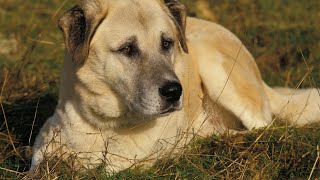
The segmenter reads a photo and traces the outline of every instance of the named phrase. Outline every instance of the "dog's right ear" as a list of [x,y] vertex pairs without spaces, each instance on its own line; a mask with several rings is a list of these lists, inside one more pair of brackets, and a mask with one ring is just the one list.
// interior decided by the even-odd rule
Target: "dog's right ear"
[[85,5],[77,5],[72,8],[68,11],[60,18],[59,23],[59,28],[63,31],[65,44],[67,50],[71,56],[73,61],[78,65],[83,65],[88,57],[89,54],[90,42],[97,28],[103,19],[105,13],[102,12],[101,6],[95,3],[91,2],[91,4]]

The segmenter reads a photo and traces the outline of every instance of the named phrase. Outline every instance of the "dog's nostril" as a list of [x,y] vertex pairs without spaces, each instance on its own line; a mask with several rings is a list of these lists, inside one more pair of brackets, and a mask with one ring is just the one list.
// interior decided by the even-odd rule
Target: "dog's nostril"
[[160,95],[166,99],[169,102],[173,103],[179,101],[180,97],[182,94],[182,87],[180,83],[176,82],[171,82],[167,83],[162,87],[159,89]]

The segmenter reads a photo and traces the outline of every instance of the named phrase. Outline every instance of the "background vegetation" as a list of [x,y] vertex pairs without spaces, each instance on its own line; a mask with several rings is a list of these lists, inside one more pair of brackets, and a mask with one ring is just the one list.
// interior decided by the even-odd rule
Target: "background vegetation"
[[[57,93],[59,77],[59,71],[63,58],[63,42],[62,35],[58,29],[56,23],[62,12],[71,7],[73,0],[0,0],[0,7],[0,142],[0,179],[25,178],[30,164],[30,148],[39,129],[45,120],[52,114],[57,101]],[[62,179],[79,178],[144,179],[162,178],[171,179],[271,179],[320,179],[319,147],[320,143],[320,126],[316,125],[310,127],[294,128],[279,124],[266,130],[259,130],[241,135],[225,136],[219,137],[213,136],[205,139],[197,140],[191,144],[188,151],[175,159],[164,160],[148,170],[142,170],[138,168],[111,175],[106,173],[99,169],[84,173],[74,171],[67,163],[49,164],[38,178],[58,177]],[[314,0],[303,1],[297,0],[260,0],[256,1],[244,0],[211,0],[206,2],[216,21],[229,29],[239,37],[253,54],[267,83],[274,86],[280,86],[296,87],[305,75],[309,74],[308,78],[303,82],[302,87],[309,87],[320,86],[320,0]],[[204,18],[208,18],[197,5],[198,1],[188,0],[182,0],[188,5],[190,15]]]

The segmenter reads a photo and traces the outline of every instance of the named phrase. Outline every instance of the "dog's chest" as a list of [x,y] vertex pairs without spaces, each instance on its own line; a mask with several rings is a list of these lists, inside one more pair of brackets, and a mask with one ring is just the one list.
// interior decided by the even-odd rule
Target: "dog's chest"
[[155,120],[154,122],[134,128],[129,128],[118,130],[100,130],[96,129],[91,125],[83,121],[76,113],[72,113],[70,109],[67,114],[73,118],[65,118],[71,120],[67,123],[65,123],[61,133],[65,137],[68,148],[75,152],[80,152],[79,157],[85,162],[82,164],[99,164],[103,163],[112,164],[116,166],[122,165],[120,169],[126,168],[133,164],[133,163],[148,159],[158,158],[170,151],[181,139],[186,125],[183,111],[174,113],[170,116],[163,117]]

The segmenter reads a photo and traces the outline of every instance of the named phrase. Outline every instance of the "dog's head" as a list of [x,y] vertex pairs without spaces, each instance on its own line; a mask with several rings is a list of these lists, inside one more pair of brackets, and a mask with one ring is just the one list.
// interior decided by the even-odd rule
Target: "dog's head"
[[[116,96],[117,101],[118,111],[125,111],[146,116],[155,116],[164,115],[174,111],[179,110],[182,106],[182,96],[183,92],[181,84],[176,74],[177,58],[184,52],[188,52],[185,35],[186,17],[186,7],[177,0],[85,0],[82,5],[76,6],[64,14],[59,23],[60,27],[64,33],[66,48],[77,70],[76,77],[80,84],[81,84],[96,96],[103,97],[108,100],[110,93],[104,94],[103,87],[111,88],[112,92],[112,96]],[[97,106],[96,112],[103,116],[108,116],[100,105],[91,104],[91,106]],[[95,103],[103,103],[98,101]]]

